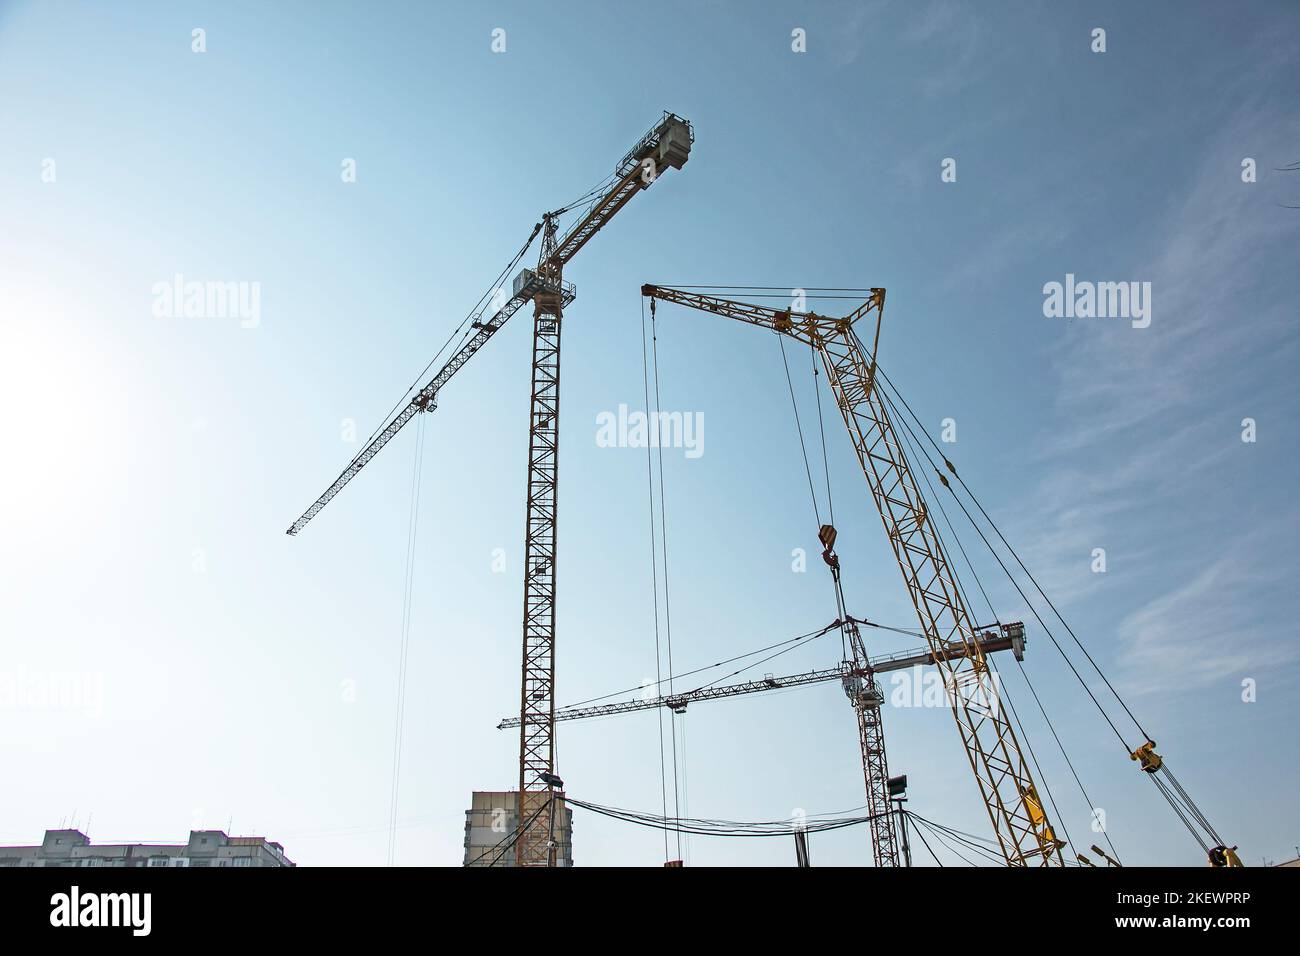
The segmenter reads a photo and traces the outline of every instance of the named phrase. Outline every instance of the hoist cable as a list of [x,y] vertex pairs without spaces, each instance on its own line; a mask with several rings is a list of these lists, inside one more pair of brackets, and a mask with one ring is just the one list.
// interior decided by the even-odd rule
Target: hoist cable
[[[1040,712],[1061,753],[1064,760],[1074,779],[1085,802],[1089,809],[1089,813],[1095,817],[1096,805],[1090,798],[1072,761],[1069,757],[1051,719],[1048,715],[1039,695],[1034,687],[1022,662],[1017,661],[1021,675],[1037,705]],[[1119,862],[1120,856],[1112,841],[1107,830],[1102,826],[1101,832],[1115,859]]]
[[1204,829],[1207,834],[1214,839],[1216,845],[1223,845],[1224,842],[1186,790],[1181,784],[1166,763],[1162,761],[1161,772],[1167,778],[1176,793],[1180,796],[1183,803],[1193,817]]
[[797,402],[794,391],[784,343],[785,336],[777,332],[776,335],[780,349],[799,440],[816,522],[820,529],[821,524],[819,508],[810,466]]
[[[681,748],[682,758],[681,762],[682,784],[682,802],[685,813],[689,816],[690,809],[689,796],[689,770],[687,740],[687,714],[674,712],[670,718],[675,722],[679,716],[681,720]],[[682,857],[684,864],[689,864],[691,851],[689,838],[685,843],[684,853]]]
[[[979,501],[961,477],[956,468],[947,458],[927,431],[926,436],[930,443],[989,525],[1043,598],[1115,698],[1126,714],[1146,740],[1152,739],[1148,734],[1074,632],[1015,551]],[[1133,754],[1121,734],[1094,694],[1032,604],[960,497],[927,453],[926,459],[962,510],[1006,575],[1069,667],[1072,672],[1119,740],[1126,753]],[[1175,793],[1162,784],[1159,789],[1184,823],[1197,836],[1198,842],[1202,842],[1187,818],[1188,813],[1205,828],[1205,832],[1221,844],[1220,840],[1205,816],[1185,789],[1172,777],[1172,782],[1183,801],[1183,808],[1179,808]],[[924,426],[915,412],[901,395],[883,370],[878,369],[893,394],[924,433]],[[911,425],[904,418],[904,423],[911,432]],[[1103,834],[1109,844],[1109,836],[1104,829]],[[1168,768],[1165,764],[1162,769],[1168,774]]]
[[956,499],[963,512],[975,528],[1031,612],[1067,664],[1071,671],[1097,708],[1104,720],[1111,729],[1127,754],[1132,752],[1119,730],[1065,652],[1046,623],[1041,617],[992,546],[960,499]]
[[877,629],[888,631],[902,635],[908,636],[918,640],[928,642],[926,635],[922,632],[909,629],[898,628],[879,624],[865,619],[848,616],[848,619],[857,624]]
[[[664,478],[662,440],[653,443],[659,446],[658,451],[659,492],[661,553],[663,566],[664,614],[667,656],[669,693],[673,691],[674,674],[671,629],[671,614],[668,567],[668,548],[665,501],[666,497]],[[652,299],[650,312],[651,353],[653,370],[655,415],[656,429],[661,420],[660,413],[662,409],[657,348],[657,327],[655,303]],[[678,777],[678,755],[675,717],[669,717],[672,746],[675,812],[680,816],[680,801]],[[677,835],[677,858],[682,859],[680,830]]]
[[387,865],[391,867],[395,862],[402,740],[404,729],[404,717],[414,583],[414,574],[425,430],[422,416],[416,432],[404,576],[403,608],[399,652],[396,712],[395,718],[387,857]]
[[[617,175],[611,175],[602,180],[581,196],[553,211],[550,215],[556,217],[566,214],[589,199],[599,199],[599,194],[605,191],[617,181]],[[584,209],[579,219],[584,217],[588,209]]]
[[[1068,844],[1075,845],[1068,830],[1065,815],[1061,813],[1055,800],[1053,791],[1037,757],[1031,741],[1022,721],[1019,717],[1013,702],[1008,692],[1003,687],[1000,697],[1006,701],[1013,720],[1025,745],[1052,810],[1054,816]],[[1000,672],[995,661],[989,661],[990,665],[1000,683]],[[1085,792],[1084,796],[1090,810],[1092,806]],[[1064,756],[1065,752],[1058,738],[1057,742]],[[1069,765],[1068,755],[1066,760]],[[1076,783],[1078,778],[1076,774]]]
[[1163,781],[1159,779],[1156,774],[1150,774],[1153,782],[1158,790],[1200,846],[1204,852],[1208,853],[1209,847],[1176,800]]
[[[1059,809],[1049,782],[1008,691],[1002,687],[1001,695],[1006,701],[1012,717],[1018,727],[1047,799],[1068,843],[1073,844],[1063,815]],[[975,578],[995,623],[1000,620],[967,552],[948,515],[942,501],[925,469],[921,469],[922,477],[933,499],[939,507],[940,514],[968,568]],[[907,422],[901,415],[889,394],[882,389],[880,394],[883,401],[905,425],[902,441],[918,455],[918,461],[922,458],[933,467],[933,463]],[[1080,779],[1042,704],[1038,701],[1039,708],[1091,812],[1095,806],[1088,797]],[[942,537],[937,526],[931,525],[942,547]],[[989,661],[994,673],[1000,675],[995,661]],[[1028,685],[1028,677],[1021,662],[1017,661]],[[960,590],[961,586],[954,574],[954,586]],[[969,602],[963,594],[962,598],[969,609]],[[1037,702],[1038,698],[1030,684],[1031,691]]]
[[[407,396],[420,386],[429,371],[450,346],[466,324],[480,315],[484,304],[501,285],[502,280],[517,266],[533,243],[540,230],[540,223],[535,225],[529,237],[510,262],[502,270],[489,288],[480,297],[469,313],[452,332],[442,346],[385,417],[362,446],[363,450],[368,447],[391,421],[394,415],[407,401]],[[466,336],[473,330],[466,330]]]
[[819,428],[820,432],[829,519],[831,526],[835,524],[833,501],[827,451],[824,419],[818,379],[819,373],[817,366],[817,354],[815,348],[810,346],[810,353],[813,376],[813,389],[816,397]]
[[[816,523],[820,532],[821,521],[817,498],[798,407],[784,343],[785,336],[776,332],[780,349],[795,421],[812,504]],[[841,592],[839,580],[834,568],[832,568],[838,617],[843,621],[847,616]],[[843,624],[841,624],[841,656],[847,658],[848,650]],[[829,480],[829,470],[826,474],[827,483],[828,505],[832,507],[830,521],[833,526],[833,508],[829,500],[830,487]],[[820,404],[820,395],[814,379],[814,391],[817,396],[819,424],[821,419]],[[825,445],[823,432],[823,456],[825,461]]]
[[[662,684],[660,635],[659,630],[658,568],[654,503],[654,486],[651,447],[647,441],[647,470],[649,505],[650,541],[655,652],[656,687]],[[663,813],[667,815],[666,778],[664,731],[664,716],[661,710],[656,716],[659,747],[659,765],[661,781],[661,798]],[[641,339],[643,359],[643,384],[645,407],[649,411],[649,369],[646,333],[645,298],[639,296],[641,303]],[[664,860],[668,862],[669,856],[667,831],[664,831]]]
[[[762,659],[748,664],[741,668],[728,674],[723,675],[713,681],[696,688],[688,693],[696,693],[709,688],[726,679],[737,676],[744,672],[776,658],[795,649],[794,644]],[[821,630],[810,635],[812,639],[819,637],[833,629],[841,626],[841,622],[837,620]]]
[[[677,680],[745,659],[788,644],[794,644],[812,637],[819,636],[839,625],[838,620],[822,628],[812,631],[711,664],[674,675]],[[557,712],[575,709],[589,704],[596,703],[629,693],[644,692],[648,686],[658,687],[667,682],[667,677],[651,685],[640,685],[590,699],[558,707]],[[898,630],[891,628],[885,628],[889,630]]]
[[[1112,730],[1127,754],[1133,752],[1108,714],[1060,644],[1051,630],[1036,609],[970,512],[943,475],[932,459],[926,454],[926,461],[946,486],[972,526],[1002,569],[1004,573],[1067,664],[1081,686],[1092,700],[1106,723]],[[911,426],[904,417],[903,425],[910,430]],[[890,389],[897,395],[897,389]]]
[[[1078,637],[1002,533],[996,524],[953,465],[925,429],[919,418],[899,393],[882,369],[877,369],[904,407],[921,428],[948,469],[997,535],[1003,544],[1066,630],[1146,741],[1151,738]],[[950,488],[956,498],[955,490]]]
[[[1095,812],[1096,805],[1088,795],[1080,777],[1061,740],[1050,718],[1047,713],[1043,704],[1032,685],[1022,663],[1018,661],[1021,673],[1034,698],[1046,724],[1053,737],[1080,792],[1084,799],[1091,815]],[[898,408],[890,394],[882,389],[881,394],[884,401],[895,413],[901,420],[905,428],[906,433],[911,436],[910,439],[911,447],[915,447],[919,455],[923,457],[925,461],[938,474],[942,477],[942,473],[938,469],[936,464],[930,457],[928,452],[920,443],[919,439],[907,419],[898,412]],[[1058,821],[1062,825],[1062,830],[1068,841],[1069,835],[1065,828],[1064,818],[1056,806],[1050,787],[1046,778],[1042,773],[1040,766],[1027,735],[1023,731],[1023,723],[1022,726],[1022,734],[1025,738],[1025,744],[1036,767],[1039,767],[1040,778],[1042,779],[1044,790],[1048,797],[1049,801],[1052,805]],[[922,471],[927,486],[931,491],[939,505],[941,514],[944,518],[945,522],[952,531],[954,537],[958,540],[960,549],[960,541],[947,516],[946,509],[942,506],[942,501],[927,475]],[[1056,647],[1068,664],[1070,663],[1063,650],[1041,618],[1038,618],[1040,623]],[[1102,830],[1103,837],[1112,850],[1112,854],[1118,859],[1119,855],[1114,846],[1107,831]],[[1075,670],[1075,675],[1088,693],[1092,696],[1090,689],[1084,684],[1081,676]],[[1014,705],[1011,701],[1009,694],[1007,694],[1007,701],[1013,717],[1016,717],[1014,709]],[[1038,615],[1024,594],[1021,591],[1021,596],[1030,607],[1031,612],[1037,617]],[[1101,708],[1100,703],[1093,697],[1094,702],[1096,703],[1104,718],[1110,723],[1109,718]],[[901,402],[901,396],[898,396],[897,390],[891,386],[890,390]],[[965,513],[965,509],[961,501],[954,497]],[[994,614],[995,618],[998,617],[990,604],[990,609]],[[1019,592],[1019,588],[1014,579],[1011,579],[1014,584]],[[969,557],[966,556],[967,564],[971,564]],[[966,512],[968,519],[970,518],[969,512]],[[964,547],[961,551],[965,557]],[[1007,571],[1005,564],[1002,570]],[[975,525],[977,532],[981,530]],[[993,666],[995,671],[997,670],[995,663]],[[985,540],[986,546],[988,543],[987,538]],[[1010,580],[1010,575],[1008,570],[1008,576]],[[936,535],[939,533],[936,528]],[[992,552],[991,545],[989,550]],[[1016,721],[1019,723],[1018,716]],[[1071,663],[1071,669],[1074,669]],[[998,556],[994,553],[995,558]],[[1115,729],[1113,724],[1110,725]],[[987,593],[985,596],[987,601]],[[1123,743],[1122,736],[1121,743]],[[1117,728],[1116,732],[1118,736]],[[1127,751],[1127,745],[1125,747]]]

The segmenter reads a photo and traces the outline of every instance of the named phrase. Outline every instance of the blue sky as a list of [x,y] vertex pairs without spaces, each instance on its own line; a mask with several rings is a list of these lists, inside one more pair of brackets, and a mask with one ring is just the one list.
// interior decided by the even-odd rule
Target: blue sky
[[[637,684],[655,672],[644,451],[596,445],[596,415],[641,401],[641,282],[887,287],[881,362],[936,436],[945,417],[958,423],[950,455],[1146,725],[1213,822],[1252,865],[1295,855],[1297,648],[1290,590],[1297,565],[1295,323],[1300,173],[1276,170],[1300,158],[1300,13],[1293,4],[662,3],[637,13],[600,3],[6,3],[0,7],[0,399],[7,442],[0,484],[0,631],[10,683],[71,676],[96,706],[58,706],[14,698],[1,708],[4,842],[28,843],[73,817],[96,839],[181,839],[195,825],[270,835],[302,864],[382,864],[385,855],[414,426],[407,429],[296,539],[282,533],[358,449],[342,439],[347,419],[368,435],[515,251],[538,216],[598,182],[665,107],[692,120],[698,138],[689,164],[637,198],[574,261],[564,351],[558,699],[572,702]],[[516,708],[530,328],[517,318],[456,379],[427,418],[399,814],[398,863],[458,865],[470,791],[514,786],[518,739],[493,727]],[[664,455],[675,663],[684,670],[825,625],[835,613],[819,564],[793,574],[791,549],[815,547],[814,526],[777,343],[757,330],[665,306],[658,317],[663,407],[704,415],[706,453]],[[760,821],[864,803],[852,711],[830,685],[695,707],[677,722],[690,815]],[[1026,666],[1125,862],[1200,865],[1200,852],[1122,751],[1032,620]],[[560,727],[559,766],[574,796],[623,808],[659,808],[657,719],[644,714]],[[861,616],[907,628],[914,616],[845,435],[828,417],[828,450],[849,604]],[[988,828],[947,710],[892,707],[885,715],[891,770],[909,774],[913,810],[981,836]],[[1152,283],[1152,324],[1045,317],[1043,285],[1077,278]],[[260,284],[260,319],[156,317],[152,287],[175,276]],[[574,856],[582,865],[660,863],[661,836],[578,812]],[[1076,843],[1095,843],[1087,810],[1016,673],[1007,682]],[[791,864],[789,841],[695,840],[692,864]],[[814,836],[814,864],[869,862],[865,830]],[[779,673],[834,665],[839,648],[817,643],[771,663]],[[1004,620],[1027,614],[1013,590],[976,559]],[[794,350],[802,411],[813,407],[805,354]],[[1107,52],[1090,51],[1093,28],[1106,29]],[[191,30],[202,27],[208,52],[191,52]]]

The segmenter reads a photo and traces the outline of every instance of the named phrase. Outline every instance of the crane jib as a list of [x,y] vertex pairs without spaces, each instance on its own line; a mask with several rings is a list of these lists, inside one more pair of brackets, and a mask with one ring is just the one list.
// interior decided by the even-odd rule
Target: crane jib
[[[727,685],[710,685],[687,692],[594,706],[556,708],[555,720],[560,721],[607,717],[611,715],[665,707],[679,713],[685,711],[689,703],[803,686],[817,683],[909,669],[934,664],[936,660],[933,652],[908,650],[871,658],[866,669],[858,671],[845,662],[838,667],[785,676],[766,676],[762,679]],[[980,649],[986,654],[1010,650],[1018,660],[1022,660],[1025,647],[1023,623],[1013,622],[999,627],[998,631],[984,630],[977,638]],[[497,729],[509,729],[519,726],[519,718],[507,717],[498,722]],[[964,656],[971,651],[963,645],[953,646],[950,656]]]
[[[559,242],[546,264],[561,267],[640,190],[651,184],[663,169],[682,167],[688,158],[693,140],[693,129],[688,121],[667,112],[623,158],[616,169],[616,183],[594,202],[588,212]],[[286,531],[291,536],[300,532],[417,413],[434,409],[438,392],[513,314],[530,301],[537,292],[545,291],[532,270],[524,270],[534,276],[515,286],[513,297],[486,322],[473,325],[475,333],[438,372],[350,463],[321,496]],[[572,301],[575,293],[571,283],[564,283],[558,291],[565,306]],[[539,225],[534,227],[530,242],[541,231]]]
[[436,408],[436,396],[445,383],[500,329],[511,315],[528,302],[532,292],[531,288],[524,293],[516,294],[485,323],[479,324],[475,333],[413,398],[393,420],[354,458],[335,481],[287,531],[288,535],[296,535],[417,413]]

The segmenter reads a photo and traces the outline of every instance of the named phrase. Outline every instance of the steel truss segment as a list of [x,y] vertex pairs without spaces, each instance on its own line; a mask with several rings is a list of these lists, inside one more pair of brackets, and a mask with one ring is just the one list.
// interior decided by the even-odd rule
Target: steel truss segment
[[[851,331],[828,341],[823,353],[823,363],[908,588],[922,628],[938,658],[937,663],[950,689],[953,713],[1003,855],[1010,865],[1063,863],[1049,827],[1035,828],[1023,806],[1028,796],[1036,791],[1007,714],[1003,712],[984,657],[947,559],[901,447],[892,437],[895,433],[881,397],[872,388],[863,401],[851,398],[862,392],[846,388],[846,378],[861,376],[865,361],[841,361],[839,356],[861,351]],[[956,636],[967,653],[955,658],[937,653]]]
[[[879,867],[896,867],[901,865],[900,850],[888,789],[889,775],[884,741],[883,724],[880,705],[869,706],[863,701],[855,701],[854,708],[857,717],[868,811],[871,826],[874,864]],[[874,678],[869,677],[865,692],[871,694],[878,694]]]
[[555,221],[548,215],[537,273],[540,290],[534,294],[534,328],[524,555],[524,575],[518,824],[520,831],[515,843],[516,866],[538,867],[555,865],[550,843],[552,828],[551,780],[554,772],[554,713],[556,554],[561,329],[565,299],[562,269],[555,250]]
[[[592,706],[556,709],[555,721],[589,719],[665,707],[674,710],[682,710],[692,703],[840,680],[847,676],[863,676],[868,670],[877,674],[933,664],[938,657],[959,655],[966,652],[959,643],[934,651],[920,651],[904,650],[870,658],[865,668],[843,663],[837,667],[792,675],[770,676],[735,684],[710,686],[680,693]],[[979,638],[985,654],[1013,649],[1016,645],[1010,636],[986,630]],[[497,725],[498,729],[510,729],[520,726],[519,717],[503,718]]]
[[[690,123],[677,115],[665,112],[659,121],[623,156],[614,173],[615,184],[593,203],[585,214],[558,242],[550,262],[557,269],[563,268],[584,244],[639,191],[653,184],[659,174],[670,168],[681,168],[688,159],[694,134]],[[643,164],[646,160],[651,163],[653,175],[648,175]]]
[[[850,617],[843,626],[854,658],[853,671],[856,679],[844,682],[857,718],[861,756],[871,833],[874,864],[879,867],[897,867],[901,865],[900,847],[890,804],[889,776],[884,737],[882,711],[884,698],[879,689],[856,622]],[[841,585],[838,573],[835,578],[838,593]]]
[[[683,693],[582,708],[570,707],[556,712],[554,720],[559,721],[594,718],[663,707],[682,711],[689,703],[778,689],[783,689],[827,681],[840,679],[848,673],[843,666],[796,675],[768,678],[736,684],[703,688]],[[499,729],[512,728],[519,725],[518,718],[510,717],[502,720],[498,725]]]
[[642,188],[647,184],[642,182],[639,169],[628,174],[613,189],[598,200],[589,213],[568,232],[557,248],[553,263],[561,267],[568,262],[587,241]]

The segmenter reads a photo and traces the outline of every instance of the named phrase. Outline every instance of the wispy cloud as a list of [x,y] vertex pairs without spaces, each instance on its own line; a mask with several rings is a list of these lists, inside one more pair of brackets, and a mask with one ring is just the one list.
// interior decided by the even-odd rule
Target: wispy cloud
[[987,71],[990,34],[994,28],[970,5],[948,0],[925,5],[903,32],[903,41],[912,45],[926,47],[936,52],[940,67],[929,72],[920,84],[923,94],[932,97],[954,93],[973,82]]
[[[1292,269],[1284,264],[1300,245],[1300,217],[1278,206],[1268,190],[1240,181],[1241,158],[1283,155],[1300,141],[1300,119],[1277,91],[1298,52],[1294,38],[1262,38],[1254,71],[1224,79],[1221,102],[1205,105],[1223,116],[1219,134],[1201,147],[1201,159],[1183,191],[1148,230],[1118,247],[1120,277],[1152,281],[1154,305],[1151,327],[1136,330],[1126,322],[1078,322],[1069,328],[1051,359],[1058,381],[1057,417],[1061,425],[1034,455],[1044,474],[1033,500],[1034,527],[1017,527],[1031,566],[1064,603],[1095,595],[1106,579],[1087,572],[1089,549],[1123,539],[1125,560],[1158,595],[1120,619],[1114,651],[1123,685],[1148,693],[1182,690],[1296,660],[1289,635],[1280,635],[1278,613],[1286,585],[1277,569],[1295,566],[1286,544],[1297,528],[1297,513],[1278,515],[1263,529],[1244,524],[1221,507],[1198,508],[1198,501],[1224,502],[1220,484],[1231,470],[1224,458],[1242,451],[1237,422],[1266,402],[1279,409],[1287,405],[1290,377],[1260,373],[1297,352]],[[1173,542],[1198,537],[1214,545],[1190,554]],[[1252,395],[1250,411],[1240,411],[1241,395]],[[1161,528],[1173,511],[1180,526]]]
[[951,0],[940,0],[905,8],[901,20],[896,19],[900,9],[881,0],[853,0],[841,8],[838,30],[829,38],[829,51],[837,66],[844,67],[856,62],[876,44],[902,45],[920,56],[932,58],[933,65],[919,82],[919,90],[929,98],[957,92],[989,71],[987,51],[996,28],[969,5]]
[[1214,558],[1188,581],[1155,598],[1123,619],[1118,628],[1123,648],[1121,662],[1125,689],[1134,693],[1185,691],[1229,679],[1262,678],[1269,669],[1300,660],[1300,651],[1291,632],[1277,630],[1272,609],[1286,605],[1292,586],[1290,565],[1261,559],[1261,555],[1277,555],[1295,547],[1290,540],[1297,516],[1292,512],[1277,524],[1241,535],[1225,552],[1207,551]]
[[1234,104],[1217,139],[1206,146],[1201,166],[1174,210],[1144,242],[1156,251],[1126,272],[1153,283],[1153,321],[1148,329],[1133,329],[1126,323],[1077,323],[1069,328],[1052,360],[1061,380],[1061,408],[1075,427],[1060,433],[1053,450],[1066,451],[1085,447],[1106,435],[1158,419],[1170,411],[1205,404],[1222,386],[1225,371],[1243,369],[1280,348],[1295,350],[1294,304],[1273,293],[1290,274],[1271,271],[1277,250],[1300,248],[1300,218],[1277,206],[1266,189],[1240,181],[1240,162],[1245,155],[1280,155],[1300,141],[1300,117],[1276,93],[1275,79],[1298,55],[1292,40],[1283,48],[1272,47],[1251,75],[1240,77],[1223,91],[1226,102]]
[[839,28],[829,37],[829,52],[837,67],[844,67],[856,62],[870,45],[872,26],[880,21],[887,11],[882,0],[870,0],[870,2],[853,2],[844,6]]

